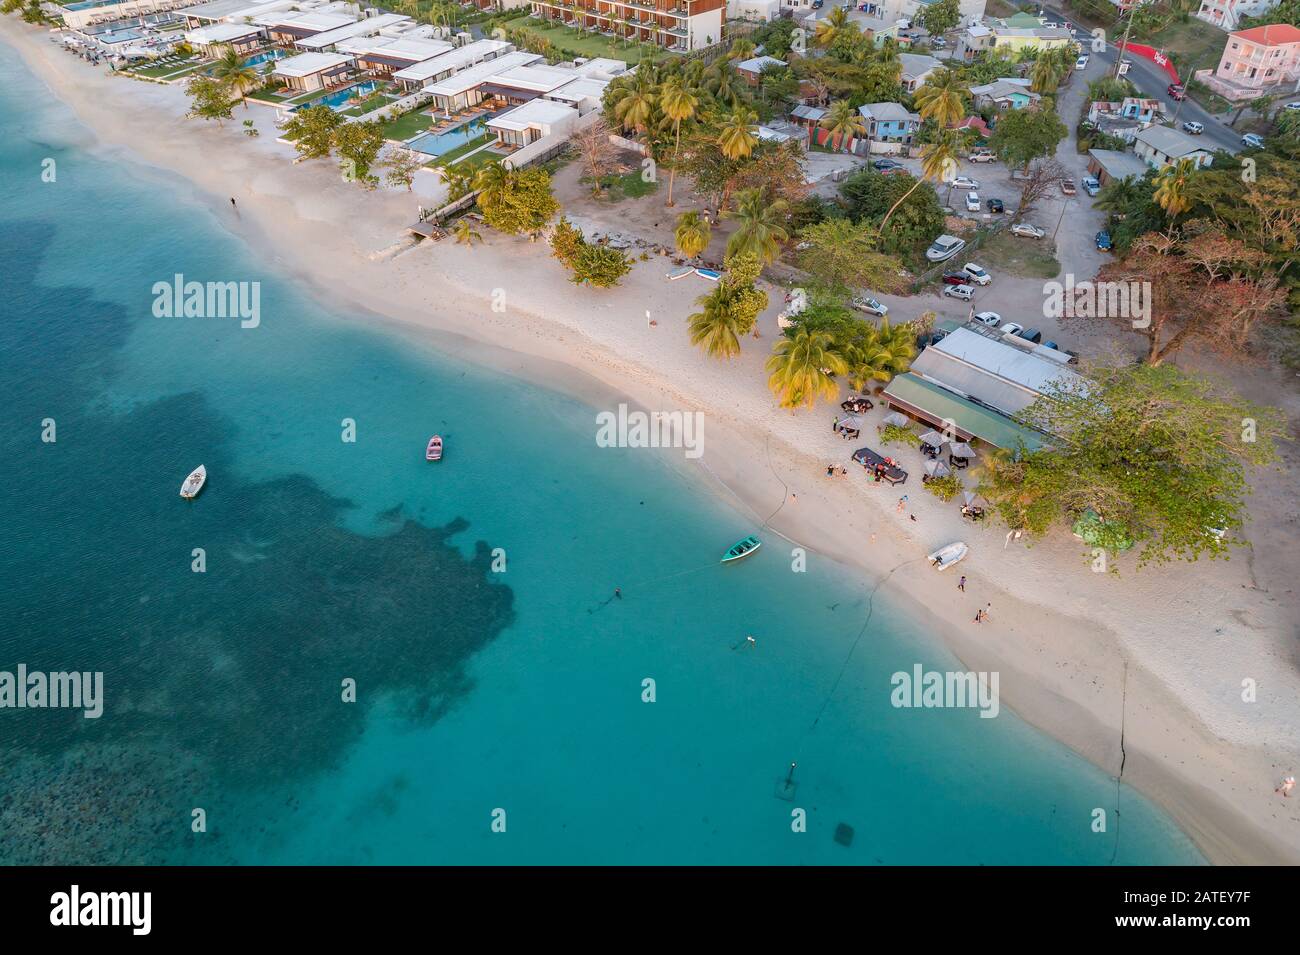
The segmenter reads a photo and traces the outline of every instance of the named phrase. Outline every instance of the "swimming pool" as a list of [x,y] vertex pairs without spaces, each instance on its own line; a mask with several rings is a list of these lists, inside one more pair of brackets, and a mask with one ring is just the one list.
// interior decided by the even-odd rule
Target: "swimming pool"
[[353,98],[359,96],[364,97],[379,87],[379,83],[373,80],[369,80],[334,92],[303,105],[312,107],[324,105],[338,111],[352,105]]
[[456,148],[482,135],[486,129],[486,118],[480,117],[453,129],[440,133],[426,133],[410,141],[406,145],[410,149],[434,156],[439,156]]
[[277,60],[285,56],[284,52],[280,50],[269,50],[258,53],[244,61],[245,67],[254,67],[272,61]]
[[127,29],[118,31],[110,31],[99,34],[94,37],[101,44],[111,45],[133,41],[142,39],[144,35],[134,30]]

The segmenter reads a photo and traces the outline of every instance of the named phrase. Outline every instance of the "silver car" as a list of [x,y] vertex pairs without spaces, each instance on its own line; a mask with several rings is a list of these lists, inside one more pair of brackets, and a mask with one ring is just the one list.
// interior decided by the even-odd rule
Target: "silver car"
[[1014,236],[1042,239],[1045,235],[1045,230],[1027,223],[1017,223],[1011,227],[1010,231]]

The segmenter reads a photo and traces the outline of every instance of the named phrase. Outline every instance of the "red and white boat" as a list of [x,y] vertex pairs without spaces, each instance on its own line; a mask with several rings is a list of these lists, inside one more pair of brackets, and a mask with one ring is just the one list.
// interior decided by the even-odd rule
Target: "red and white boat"
[[441,459],[443,451],[443,442],[440,435],[435,435],[430,438],[426,451],[426,460],[431,461],[437,461]]

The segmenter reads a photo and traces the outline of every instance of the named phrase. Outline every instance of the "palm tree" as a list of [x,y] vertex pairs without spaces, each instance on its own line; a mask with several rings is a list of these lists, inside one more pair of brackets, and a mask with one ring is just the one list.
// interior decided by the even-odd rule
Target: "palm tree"
[[746,107],[738,107],[722,123],[719,128],[717,143],[724,157],[732,161],[750,156],[757,142],[757,138],[751,129],[757,122],[757,113]]
[[815,44],[822,47],[828,47],[832,45],[842,36],[858,32],[857,25],[849,20],[846,10],[837,6],[825,19],[817,22],[814,40]]
[[1114,214],[1123,214],[1144,194],[1144,190],[1140,188],[1136,179],[1131,176],[1120,179],[1112,179],[1103,187],[1094,203],[1095,208]]
[[666,118],[674,124],[675,144],[666,206],[673,206],[673,191],[680,144],[681,122],[693,118],[698,104],[698,99],[682,85],[679,79],[675,77],[665,82],[660,88],[659,97],[660,106]]
[[740,82],[737,73],[731,63],[725,60],[719,60],[708,72],[707,88],[712,95],[721,101],[728,102],[734,106],[738,104],[739,96],[738,87]]
[[926,120],[932,120],[942,127],[951,127],[965,117],[969,85],[951,70],[941,69],[934,72],[926,82],[914,95],[914,102],[920,116]]
[[492,162],[479,168],[473,178],[473,188],[479,191],[481,200],[486,197],[490,202],[498,199],[512,188],[514,179],[513,173],[500,162]]
[[226,45],[211,72],[212,77],[225,86],[237,92],[244,101],[245,109],[249,108],[245,93],[256,88],[260,85],[260,77],[255,69],[245,65],[243,56],[235,50],[233,46]]
[[1188,182],[1196,168],[1195,162],[1190,159],[1181,159],[1169,165],[1155,178],[1156,188],[1151,198],[1173,219],[1190,209],[1194,203],[1187,193]]
[[727,287],[721,284],[711,292],[699,297],[697,302],[703,310],[688,317],[691,344],[703,347],[710,357],[731,358],[740,353],[739,329],[736,314],[731,307],[731,300]]
[[655,103],[655,88],[645,77],[639,74],[635,85],[624,87],[614,106],[614,112],[623,129],[634,129],[641,133],[645,130],[652,114]]
[[793,409],[802,406],[812,407],[819,396],[832,401],[838,396],[839,388],[834,375],[848,373],[847,361],[835,350],[832,333],[801,326],[792,335],[784,336],[778,341],[765,365],[770,374],[768,386],[779,399],[780,406]]
[[472,247],[475,241],[482,241],[482,236],[478,231],[474,229],[468,218],[461,218],[457,223],[453,233],[458,244],[463,243]]
[[1057,90],[1068,68],[1062,57],[1063,47],[1040,51],[1030,70],[1031,90],[1040,94],[1051,94]]
[[674,236],[676,246],[679,252],[688,259],[700,255],[708,245],[711,239],[711,226],[698,211],[690,211],[681,214],[677,220]]
[[734,41],[726,57],[728,60],[737,61],[742,61],[750,58],[754,56],[756,47],[753,41],[747,38],[740,38]]
[[852,136],[862,136],[866,134],[867,128],[865,121],[859,112],[846,100],[837,100],[831,104],[826,116],[820,121],[820,125],[830,131],[835,150],[838,150],[845,140]]
[[891,326],[888,317],[883,317],[878,328],[872,328],[864,338],[850,346],[846,357],[848,364],[848,381],[855,390],[862,391],[873,381],[889,382],[894,376],[908,371],[911,359],[916,356],[915,331],[911,325]]
[[773,261],[779,253],[781,244],[789,238],[783,223],[783,215],[789,204],[785,199],[767,199],[763,188],[750,188],[737,193],[737,202],[735,210],[724,213],[724,217],[736,219],[740,225],[727,242],[726,252],[727,256],[745,252],[753,253],[763,265]]
[[906,193],[898,199],[888,211],[881,223],[880,229],[883,235],[885,226],[897,208],[926,180],[941,182],[948,171],[956,168],[957,138],[953,130],[940,130],[933,142],[924,146],[922,153],[922,175]]

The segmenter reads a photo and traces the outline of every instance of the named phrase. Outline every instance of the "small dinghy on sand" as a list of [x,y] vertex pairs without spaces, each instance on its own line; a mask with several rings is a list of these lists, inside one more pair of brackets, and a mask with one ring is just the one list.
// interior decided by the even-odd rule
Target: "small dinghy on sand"
[[180,497],[187,499],[194,499],[202,489],[206,480],[206,467],[201,465],[190,473],[184,481],[180,490]]
[[928,555],[927,558],[933,567],[941,571],[961,561],[968,554],[968,546],[963,542],[954,542]]
[[426,460],[431,461],[437,461],[441,459],[443,451],[443,442],[440,435],[434,435],[430,439],[426,449]]

